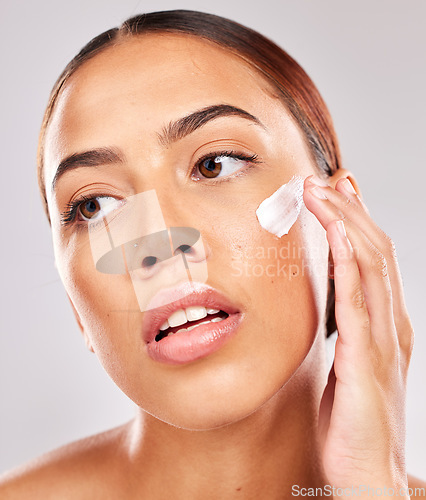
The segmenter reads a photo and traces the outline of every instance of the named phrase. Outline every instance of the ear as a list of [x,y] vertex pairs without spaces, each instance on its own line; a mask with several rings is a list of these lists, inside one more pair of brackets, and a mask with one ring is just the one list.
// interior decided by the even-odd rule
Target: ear
[[84,338],[87,347],[90,351],[94,353],[94,350],[92,346],[89,338],[86,332],[85,331],[79,315],[70,297],[68,295],[68,298],[70,303],[75,317],[81,332]]
[[344,179],[342,178],[347,178],[349,179],[358,195],[362,198],[362,194],[358,184],[355,178],[355,177],[350,171],[343,168],[340,168],[336,170],[336,171],[333,175],[327,178],[327,180],[328,184],[334,188],[339,180]]

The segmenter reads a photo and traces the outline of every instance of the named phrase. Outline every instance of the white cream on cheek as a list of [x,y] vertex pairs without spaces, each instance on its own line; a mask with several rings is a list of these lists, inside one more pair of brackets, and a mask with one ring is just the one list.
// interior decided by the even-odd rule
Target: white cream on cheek
[[261,203],[256,211],[256,215],[260,224],[264,229],[280,238],[284,235],[288,233],[290,229],[297,220],[303,204],[303,189],[304,179],[299,176],[293,176],[289,182],[283,185],[270,196]]

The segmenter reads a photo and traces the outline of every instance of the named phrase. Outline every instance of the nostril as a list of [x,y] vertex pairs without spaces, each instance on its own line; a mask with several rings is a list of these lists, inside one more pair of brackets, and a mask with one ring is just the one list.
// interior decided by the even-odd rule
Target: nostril
[[142,262],[142,267],[150,267],[154,265],[158,262],[158,259],[154,256],[148,256],[144,258]]
[[181,244],[175,251],[175,255],[179,253],[190,253],[192,249],[192,247],[188,245],[184,244]]

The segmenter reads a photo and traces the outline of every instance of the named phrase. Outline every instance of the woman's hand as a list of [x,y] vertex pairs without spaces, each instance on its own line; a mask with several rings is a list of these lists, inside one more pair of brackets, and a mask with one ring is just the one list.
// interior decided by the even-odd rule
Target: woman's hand
[[405,397],[407,372],[412,350],[414,334],[404,301],[401,278],[392,241],[371,219],[365,206],[348,179],[340,179],[334,188],[322,185],[322,180],[310,177],[305,182],[304,200],[307,207],[326,229],[334,263],[335,309],[338,332],[334,364],[321,402],[319,426],[323,447],[323,467],[329,484],[339,487],[393,488],[396,496],[401,488],[407,488],[404,450],[405,446]]

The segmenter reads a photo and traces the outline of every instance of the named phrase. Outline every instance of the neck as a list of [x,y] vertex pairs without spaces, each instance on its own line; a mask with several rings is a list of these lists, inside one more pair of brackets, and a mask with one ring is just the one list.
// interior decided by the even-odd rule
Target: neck
[[320,465],[320,452],[317,433],[317,420],[319,404],[324,382],[324,370],[318,367],[318,359],[323,359],[322,346],[316,342],[304,362],[286,385],[265,404],[247,417],[239,421],[216,429],[196,431],[181,429],[165,423],[140,410],[129,432],[130,454],[132,466],[143,472],[138,474],[141,479],[140,487],[143,498],[150,498],[149,493],[161,492],[162,497],[178,499],[197,498],[267,498],[271,500],[291,496],[292,486],[313,487],[324,485],[325,481]]

